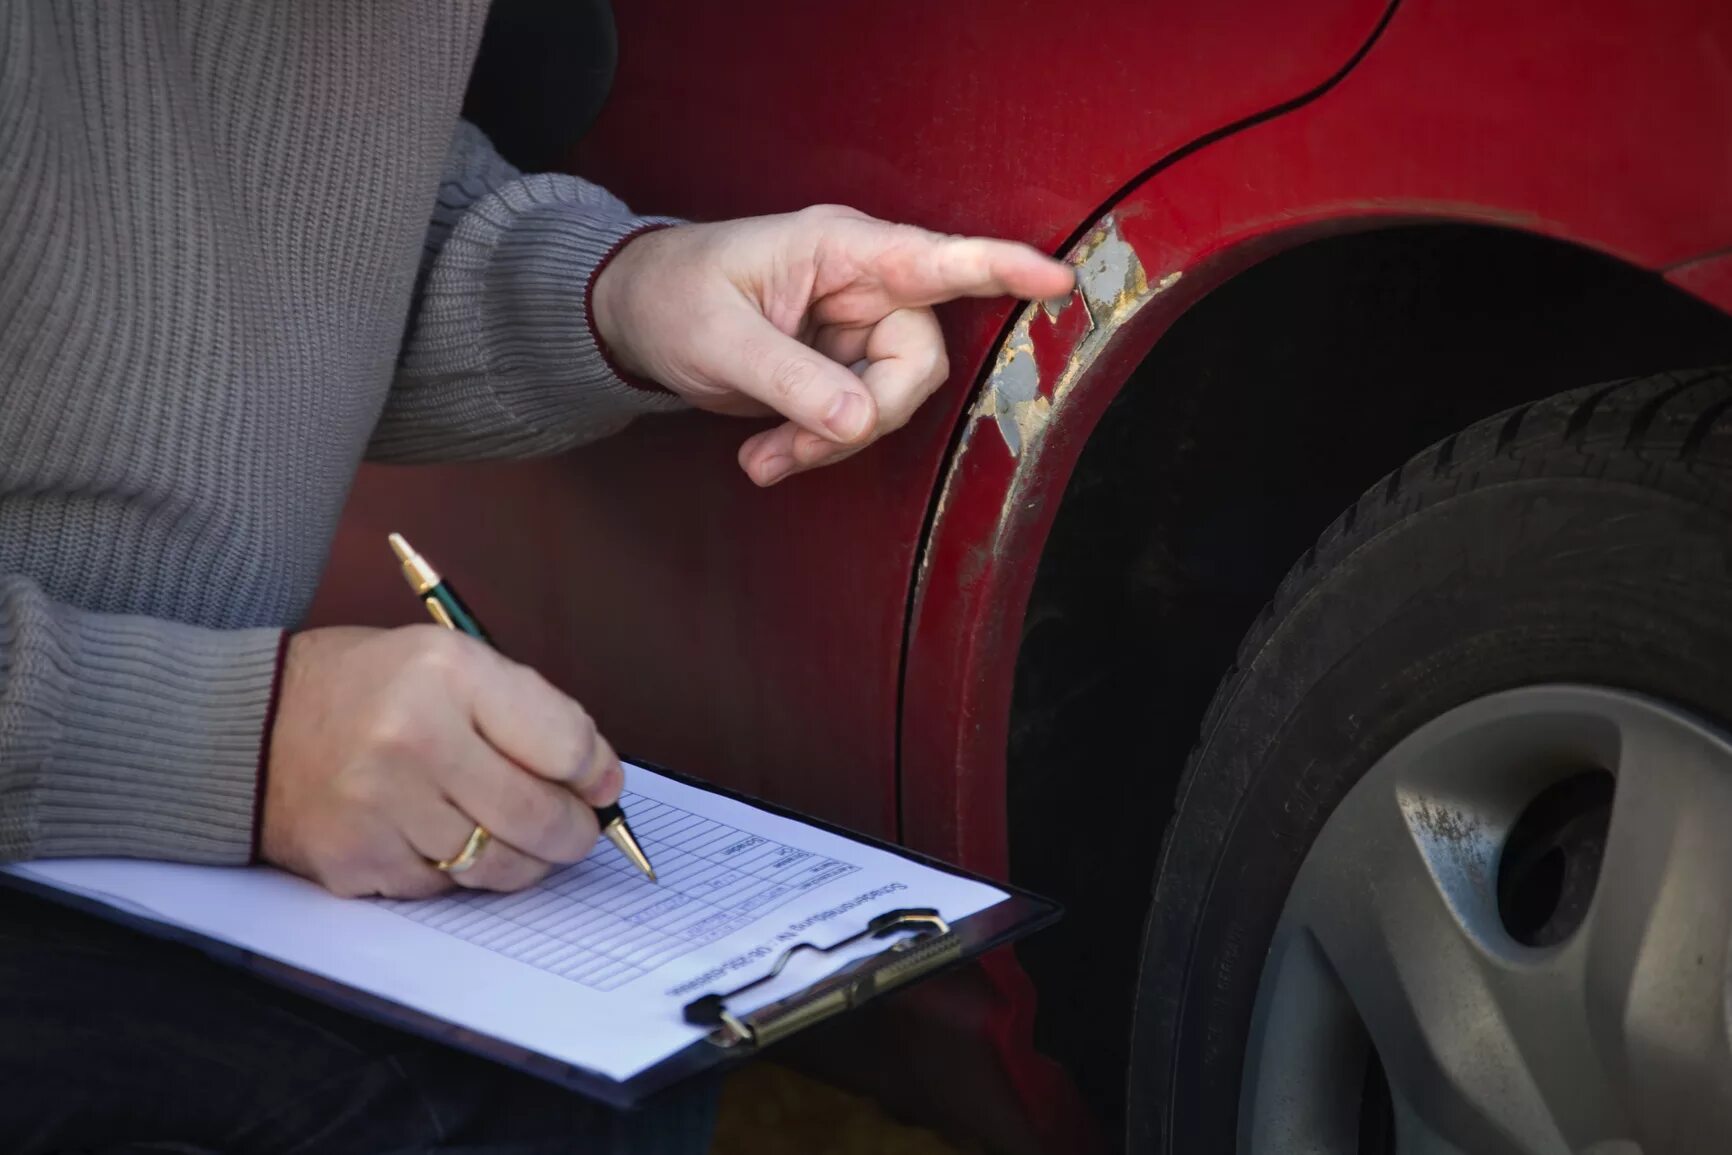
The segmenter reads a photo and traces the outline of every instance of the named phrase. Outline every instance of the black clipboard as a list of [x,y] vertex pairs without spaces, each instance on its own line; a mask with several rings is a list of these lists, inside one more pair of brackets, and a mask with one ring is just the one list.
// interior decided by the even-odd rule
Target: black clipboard
[[[468,1028],[179,925],[14,874],[0,872],[0,881],[35,895],[163,939],[180,942],[261,979],[351,1013],[498,1062],[619,1109],[636,1109],[678,1083],[743,1064],[774,1044],[904,986],[957,967],[1054,923],[1063,913],[1056,903],[1015,887],[961,870],[933,858],[629,756],[626,761],[709,793],[720,795],[955,876],[981,882],[1007,894],[1007,900],[958,921],[947,921],[941,911],[900,909],[892,900],[881,913],[888,942],[884,951],[847,965],[794,994],[738,1018],[727,1010],[726,990],[695,997],[687,1009],[687,1020],[712,1025],[708,1035],[629,1079],[621,1081]],[[830,939],[791,944],[787,952],[835,946]],[[749,973],[731,981],[736,993],[758,975]],[[765,972],[782,960],[765,959]]]

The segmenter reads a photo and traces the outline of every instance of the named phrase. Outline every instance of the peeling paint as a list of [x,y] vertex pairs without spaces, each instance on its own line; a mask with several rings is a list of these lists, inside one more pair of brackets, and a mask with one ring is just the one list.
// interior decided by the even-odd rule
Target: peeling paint
[[1044,312],[1049,321],[1057,319],[1070,301],[1029,304],[1022,310],[1000,352],[972,415],[978,419],[993,418],[1011,455],[1019,457],[1037,441],[1055,409],[1115,332],[1148,301],[1178,283],[1181,273],[1172,272],[1151,285],[1136,251],[1123,236],[1115,219],[1109,215],[1071,254],[1068,261],[1077,269],[1077,289],[1071,297],[1080,298],[1089,324],[1051,388],[1043,393],[1030,330],[1038,313]]
[[1076,265],[1079,288],[1090,308],[1091,317],[1147,293],[1148,285],[1140,259],[1119,230],[1114,219],[1109,216],[1072,259]]
[[[1067,258],[1078,271],[1078,288],[1062,300],[1030,303],[1018,315],[993,364],[979,398],[971,408],[937,495],[931,522],[934,535],[941,531],[952,494],[960,482],[962,464],[975,450],[975,438],[988,428],[996,429],[1015,463],[1013,479],[1001,496],[996,542],[1019,508],[1032,508],[1030,480],[1034,473],[1032,453],[1054,413],[1119,330],[1148,302],[1176,286],[1182,273],[1173,271],[1150,283],[1139,255],[1123,236],[1115,219],[1108,215]],[[1034,351],[1033,327],[1041,313],[1050,325],[1079,299],[1089,325],[1071,349],[1056,378],[1044,389]],[[916,591],[925,591],[933,557],[931,537],[921,549],[916,574]],[[975,554],[966,562],[971,581],[977,575]]]
[[1117,332],[1150,301],[1179,284],[1182,274],[1176,270],[1150,284],[1139,257],[1117,231],[1116,223],[1109,217],[1091,239],[1100,243],[1085,249],[1086,255],[1079,263],[1079,284],[1092,326],[1076,345],[1050,391],[1054,407],[1059,405]]
[[977,416],[990,416],[996,421],[1002,436],[1013,455],[1019,455],[1023,447],[1045,422],[1050,408],[1049,400],[1039,394],[1039,377],[1030,329],[1035,309],[1028,307],[1020,315],[1002,348],[976,411]]

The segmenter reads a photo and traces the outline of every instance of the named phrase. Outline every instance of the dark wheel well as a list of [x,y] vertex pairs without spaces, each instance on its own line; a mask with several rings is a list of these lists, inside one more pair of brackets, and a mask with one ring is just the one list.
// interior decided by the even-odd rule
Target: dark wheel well
[[[1285,572],[1364,487],[1431,443],[1489,414],[1575,386],[1651,372],[1732,361],[1732,320],[1653,276],[1593,253],[1516,233],[1459,226],[1396,228],[1320,241],[1272,258],[1218,289],[1175,324],[1114,402],[1089,442],[1067,487],[1037,575],[1017,662],[1008,762],[1012,880],[1061,899],[1069,911],[1061,930],[1029,940],[1018,952],[1043,994],[1036,1042],[1064,1063],[1105,1118],[1122,1115],[1131,995],[1144,909],[1176,782],[1214,687]],[[1070,841],[1047,818],[1081,792],[1096,800],[1086,836]]]

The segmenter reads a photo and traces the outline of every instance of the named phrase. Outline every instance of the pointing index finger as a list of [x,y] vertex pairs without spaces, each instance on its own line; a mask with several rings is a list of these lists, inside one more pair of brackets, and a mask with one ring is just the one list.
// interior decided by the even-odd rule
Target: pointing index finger
[[1046,300],[1069,293],[1076,282],[1071,267],[1024,244],[981,237],[948,237],[911,229],[911,237],[885,251],[878,270],[887,294],[897,307],[928,306],[959,297],[1011,296],[1029,300]]

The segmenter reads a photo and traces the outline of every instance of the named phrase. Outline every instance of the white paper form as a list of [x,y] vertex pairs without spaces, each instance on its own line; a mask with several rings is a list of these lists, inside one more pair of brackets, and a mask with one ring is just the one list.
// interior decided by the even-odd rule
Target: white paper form
[[[875,915],[901,907],[935,907],[948,919],[959,920],[1004,900],[1003,892],[628,764],[622,805],[661,880],[651,884],[604,839],[589,858],[516,895],[463,891],[423,902],[337,899],[311,883],[269,868],[231,869],[119,860],[62,860],[16,864],[8,871],[171,922],[619,1081],[677,1052],[704,1032],[682,1022],[682,1006],[706,992],[733,988],[763,975],[785,948],[800,940],[826,946],[862,930]],[[883,950],[880,940],[832,956],[798,955],[776,981],[734,1005],[743,1012],[797,990],[844,962]]]

